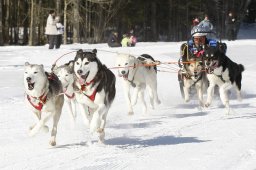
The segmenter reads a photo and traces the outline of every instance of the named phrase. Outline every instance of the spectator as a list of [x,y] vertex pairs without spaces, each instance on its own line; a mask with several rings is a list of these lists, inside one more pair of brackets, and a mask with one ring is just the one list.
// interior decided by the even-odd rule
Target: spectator
[[47,35],[49,44],[49,49],[53,49],[55,44],[56,44],[57,38],[57,31],[55,17],[55,12],[54,10],[50,10],[49,15],[47,19],[47,25],[46,23],[45,34]]
[[134,34],[134,30],[132,28],[129,32],[130,46],[134,47],[135,46],[137,42],[137,38],[136,37]]
[[192,21],[192,29],[195,25],[196,27],[199,23],[199,20],[196,16]]
[[235,40],[236,26],[236,19],[231,11],[230,13],[229,11],[228,17],[227,15],[226,24],[225,22],[227,29],[227,37],[229,41],[231,40]]
[[113,31],[110,35],[108,39],[108,46],[111,47],[121,47],[121,45],[118,40],[118,33],[115,31]]
[[62,43],[62,36],[64,32],[64,27],[60,21],[60,17],[58,15],[55,20],[56,20],[57,24],[56,22],[57,34],[56,45],[56,49],[60,48],[60,46]]
[[131,46],[131,42],[130,39],[126,33],[125,35],[124,33],[123,38],[121,42],[122,47],[126,47]]

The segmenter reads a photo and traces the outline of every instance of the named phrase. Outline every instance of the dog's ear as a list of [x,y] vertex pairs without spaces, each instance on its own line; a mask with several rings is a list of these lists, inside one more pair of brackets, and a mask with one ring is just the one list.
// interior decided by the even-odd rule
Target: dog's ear
[[97,49],[93,49],[92,52],[96,54],[97,53]]
[[25,66],[27,66],[31,64],[29,62],[25,62]]
[[82,48],[81,50],[80,48],[77,52],[77,54],[82,54],[83,52]]
[[42,64],[38,65],[43,69],[44,69],[44,65]]
[[68,66],[71,70],[72,68],[73,70],[74,62],[72,59],[70,62],[69,60]]

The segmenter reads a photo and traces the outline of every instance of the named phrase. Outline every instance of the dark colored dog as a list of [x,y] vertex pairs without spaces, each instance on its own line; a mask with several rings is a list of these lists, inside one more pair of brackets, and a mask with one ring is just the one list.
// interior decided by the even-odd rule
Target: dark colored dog
[[241,100],[241,88],[242,72],[244,71],[244,67],[242,64],[238,64],[234,62],[223,53],[220,49],[213,47],[207,47],[205,51],[204,58],[205,56],[205,63],[207,70],[207,77],[210,83],[207,92],[207,101],[205,105],[207,107],[211,104],[214,91],[214,86],[217,85],[219,86],[220,96],[222,102],[225,106],[225,107],[229,109],[229,101],[227,93],[228,90],[234,85],[236,86],[237,96],[238,99]]

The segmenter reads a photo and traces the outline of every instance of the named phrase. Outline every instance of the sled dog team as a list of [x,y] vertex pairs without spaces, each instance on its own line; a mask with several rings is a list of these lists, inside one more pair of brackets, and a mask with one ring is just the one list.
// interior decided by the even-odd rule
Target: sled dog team
[[[33,136],[41,130],[48,131],[49,129],[45,124],[50,118],[54,119],[51,131],[51,137],[49,142],[51,146],[56,146],[56,141],[57,127],[61,114],[64,102],[67,104],[71,122],[73,125],[76,117],[76,104],[82,116],[83,121],[89,128],[88,144],[90,144],[92,135],[96,133],[98,137],[98,142],[104,143],[106,119],[108,112],[115,97],[116,91],[115,85],[116,83],[116,78],[113,72],[108,69],[97,57],[97,49],[89,51],[78,50],[74,59],[68,63],[60,66],[53,66],[51,74],[45,71],[43,65],[31,64],[26,61],[24,71],[25,101],[36,117],[38,121],[30,127],[29,135]],[[190,62],[187,67],[191,74],[190,78],[185,75],[184,84],[185,102],[189,101],[189,95],[188,88],[195,84],[198,93],[200,106],[204,106],[208,107],[211,104],[214,86],[218,84],[220,91],[220,97],[224,105],[229,109],[229,101],[227,91],[234,83],[236,86],[238,98],[242,99],[240,94],[242,74],[241,73],[244,69],[242,65],[234,63],[226,56],[217,50],[209,49],[205,54],[205,60],[198,62]],[[116,61],[116,65],[118,69],[118,76],[123,80],[124,92],[128,108],[127,112],[130,115],[134,114],[133,107],[137,102],[138,97],[142,103],[142,111],[145,115],[147,111],[147,105],[144,96],[146,90],[150,99],[150,107],[154,109],[155,104],[161,104],[157,91],[157,70],[154,59],[151,55],[144,54],[138,57],[127,54],[118,54]],[[207,100],[205,104],[202,99],[203,93],[203,87],[204,79],[196,80],[203,76],[202,71],[203,65],[208,68],[207,77],[209,82],[209,86],[207,92]],[[130,94],[131,88],[133,88],[133,93]]]

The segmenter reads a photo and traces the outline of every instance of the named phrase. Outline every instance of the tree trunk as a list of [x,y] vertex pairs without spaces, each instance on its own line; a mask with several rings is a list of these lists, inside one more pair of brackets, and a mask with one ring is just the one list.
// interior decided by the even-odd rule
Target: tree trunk
[[74,0],[73,13],[73,43],[79,43],[79,34],[80,30],[79,25],[79,0]]
[[61,12],[61,0],[56,0],[56,8],[57,16],[61,16],[62,15]]
[[10,40],[9,31],[9,24],[10,10],[10,6],[9,8],[10,4],[10,2],[11,1],[7,0],[5,2],[5,12],[4,25],[3,36],[4,44],[9,44]]
[[[23,29],[24,27],[23,34],[23,44],[22,42],[23,45],[28,44],[28,32],[29,24],[29,20],[27,16],[29,16],[29,12],[25,13],[25,15],[27,17],[24,18]],[[28,9],[29,7],[28,2],[27,1],[23,1],[23,5],[24,9]]]
[[173,25],[172,27],[173,23],[173,17],[172,19],[173,8],[173,0],[169,0],[169,6],[168,21],[168,40],[172,41],[173,39],[172,31],[173,29]]
[[157,27],[156,14],[156,2],[154,1],[152,2],[151,3],[151,10],[152,8],[151,15],[151,24],[152,36],[152,40],[155,41],[156,41],[158,37],[157,33],[158,35],[157,31]]
[[35,36],[36,38],[35,30],[35,19],[36,15],[35,4],[34,0],[31,0],[31,8],[30,12],[31,10],[30,14],[31,14],[30,18],[31,18],[30,22],[29,37],[29,45],[31,46],[35,45]]
[[[0,46],[4,45],[3,44],[3,28],[2,15],[2,10],[0,10],[0,19],[1,17],[0,22]],[[3,5],[1,0],[0,1],[0,8],[3,9]]]
[[69,0],[65,0],[64,3],[64,32],[63,39],[64,39],[63,43],[66,44],[67,44],[67,10],[68,2],[67,1]]

